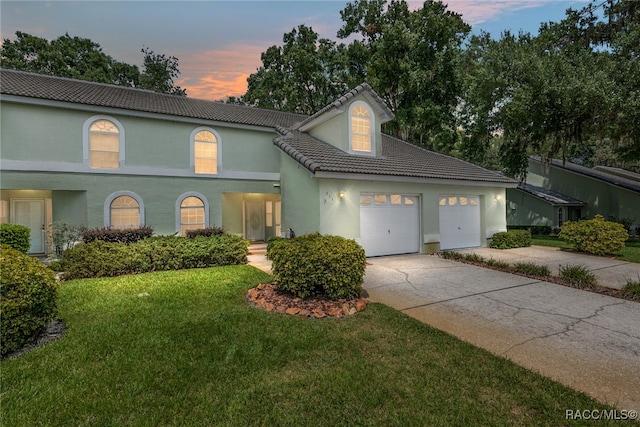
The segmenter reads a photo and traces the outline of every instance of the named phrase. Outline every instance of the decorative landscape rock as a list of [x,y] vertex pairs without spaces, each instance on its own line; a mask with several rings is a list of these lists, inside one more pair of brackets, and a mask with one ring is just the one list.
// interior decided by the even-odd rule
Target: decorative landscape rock
[[331,300],[322,296],[316,296],[303,299],[295,297],[286,293],[277,291],[273,284],[259,284],[258,286],[249,290],[246,295],[247,301],[252,305],[266,310],[272,312],[280,313],[302,317],[321,318],[330,317],[340,318],[352,315],[365,309],[369,301],[364,297],[349,299]]

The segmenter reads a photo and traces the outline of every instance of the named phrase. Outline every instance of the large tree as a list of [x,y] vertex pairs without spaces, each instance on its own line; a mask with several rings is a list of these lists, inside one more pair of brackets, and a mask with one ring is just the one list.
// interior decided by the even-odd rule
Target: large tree
[[245,103],[263,108],[274,109],[312,115],[347,90],[343,77],[344,71],[343,46],[337,47],[335,42],[322,38],[309,27],[301,25],[284,35],[282,46],[270,46],[261,56],[262,66],[248,78],[248,89],[242,99]]
[[248,78],[248,90],[242,99],[249,104],[263,107],[312,114],[331,102],[348,89],[366,80],[378,92],[396,115],[396,119],[385,126],[386,132],[441,151],[450,151],[457,137],[456,108],[461,89],[458,67],[463,39],[470,29],[457,14],[447,11],[446,6],[437,1],[426,1],[422,7],[412,12],[404,0],[356,0],[345,7],[341,14],[344,24],[337,37],[354,39],[347,45],[321,38],[310,28],[302,25],[283,36],[283,46],[271,46],[262,55],[262,66]]
[[465,138],[460,147],[463,157],[480,163],[493,158],[490,153],[498,149],[501,166],[508,175],[525,178],[529,155],[537,154],[545,158],[559,158],[581,162],[589,166],[596,163],[637,168],[639,161],[640,101],[640,70],[638,66],[638,3],[612,0],[608,2],[593,3],[579,11],[569,9],[561,22],[542,24],[538,35],[503,33],[499,40],[492,39],[488,34],[472,37],[467,50],[465,95],[461,110],[465,123]]
[[141,49],[144,56],[144,67],[141,73],[137,66],[117,61],[102,51],[100,45],[88,39],[77,37],[72,37],[67,34],[51,41],[18,31],[15,40],[5,39],[0,47],[0,58],[2,67],[58,76],[153,90],[153,91],[185,96],[186,92],[174,84],[174,79],[180,75],[177,58],[156,54],[148,48]]
[[345,7],[341,14],[344,24],[337,35],[342,38],[357,35],[361,37],[350,45],[351,51],[364,52],[359,59],[363,64],[364,77],[383,98],[394,112],[397,118],[386,126],[385,131],[391,134],[440,151],[450,152],[457,138],[457,125],[455,113],[461,91],[459,68],[462,42],[471,28],[457,14],[448,10],[440,1],[426,0],[420,9],[410,10],[405,0],[357,0]]

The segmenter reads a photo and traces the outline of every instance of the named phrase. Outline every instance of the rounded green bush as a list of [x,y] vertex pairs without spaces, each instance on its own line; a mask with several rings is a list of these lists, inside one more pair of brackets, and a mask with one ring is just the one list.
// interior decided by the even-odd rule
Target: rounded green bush
[[275,288],[291,293],[300,298],[304,298],[314,295],[323,295],[333,300],[354,298],[361,296],[366,261],[365,252],[355,241],[338,236],[324,235],[315,233],[284,240],[280,240],[269,249],[268,256],[272,261],[272,271],[276,281]]
[[602,215],[596,215],[594,219],[575,222],[569,221],[565,222],[562,227],[558,237],[563,240],[573,244],[578,251],[597,255],[605,255],[617,252],[621,250],[625,247],[625,242],[628,238],[628,233],[621,224],[611,221],[606,221]]
[[0,333],[2,338],[0,347],[0,351],[3,356],[20,348],[39,333],[56,315],[57,305],[57,284],[53,271],[43,265],[38,261],[6,245],[2,245],[0,256],[0,309]]

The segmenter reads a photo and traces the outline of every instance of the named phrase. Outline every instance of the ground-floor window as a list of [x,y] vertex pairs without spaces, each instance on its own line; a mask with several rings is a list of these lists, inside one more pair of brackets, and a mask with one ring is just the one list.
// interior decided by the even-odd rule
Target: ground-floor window
[[185,235],[188,230],[202,229],[208,227],[208,206],[207,199],[201,194],[193,192],[182,194],[178,199],[176,205],[177,210],[176,214],[177,228],[180,234],[181,235]]

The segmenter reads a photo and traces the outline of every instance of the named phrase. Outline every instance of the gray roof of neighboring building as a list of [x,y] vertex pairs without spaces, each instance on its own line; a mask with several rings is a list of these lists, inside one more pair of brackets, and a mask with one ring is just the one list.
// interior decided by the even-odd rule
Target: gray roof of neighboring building
[[[549,162],[554,166],[587,176],[598,179],[613,185],[640,193],[640,175],[617,168],[607,168],[599,166],[595,168],[590,168],[570,162],[564,162],[558,159],[553,159]],[[541,157],[532,156],[531,159],[541,162]]]
[[313,173],[324,172],[423,178],[428,179],[440,179],[470,181],[478,181],[490,183],[511,184],[515,185],[515,181],[505,176],[459,159],[430,151],[387,135],[382,135],[382,156],[375,157],[348,153],[341,150],[308,134],[299,131],[282,128],[277,128],[282,135],[273,141],[278,147]]
[[289,127],[304,120],[308,116],[284,112],[236,105],[158,93],[152,91],[127,87],[59,77],[5,69],[0,69],[0,94],[96,106],[176,116],[274,128],[277,125]]
[[17,97],[34,98],[69,103],[216,121],[272,128],[282,135],[274,139],[274,144],[312,172],[324,172],[454,180],[484,182],[512,186],[517,182],[498,173],[452,157],[436,153],[386,135],[382,136],[382,157],[349,154],[298,129],[301,123],[316,118],[334,108],[338,108],[359,94],[364,93],[377,103],[383,114],[393,118],[393,114],[368,84],[364,83],[312,116],[241,106],[158,93],[146,90],[4,69],[0,69],[0,93]]
[[540,187],[524,183],[520,183],[517,188],[517,189],[541,199],[549,203],[554,206],[585,206],[588,205],[584,202],[566,195]]

